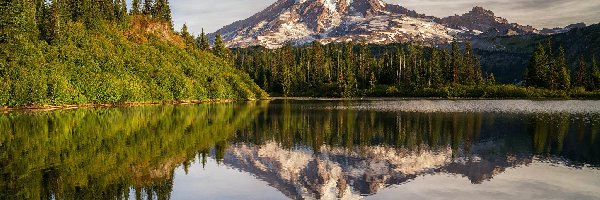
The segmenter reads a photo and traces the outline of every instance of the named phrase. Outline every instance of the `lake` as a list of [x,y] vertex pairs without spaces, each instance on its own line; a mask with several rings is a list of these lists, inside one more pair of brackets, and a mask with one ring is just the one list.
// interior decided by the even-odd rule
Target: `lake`
[[268,101],[191,105],[171,105],[109,108],[89,108],[42,112],[18,111],[0,114],[0,199],[315,199],[600,199],[600,101],[452,100],[359,99],[353,100],[323,99],[277,99]]

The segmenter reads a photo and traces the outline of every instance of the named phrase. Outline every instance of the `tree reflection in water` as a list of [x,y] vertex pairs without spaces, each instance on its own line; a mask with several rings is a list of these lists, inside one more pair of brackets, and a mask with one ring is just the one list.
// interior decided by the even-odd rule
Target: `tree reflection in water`
[[575,167],[600,166],[600,146],[598,136],[600,116],[596,114],[543,113],[533,114],[465,112],[461,113],[379,112],[366,110],[332,109],[332,106],[349,103],[344,101],[309,101],[277,100],[270,102],[257,102],[201,105],[82,109],[46,112],[16,112],[0,115],[0,199],[169,199],[173,189],[174,168],[181,166],[187,171],[195,160],[204,163],[211,157],[224,165],[248,172],[261,179],[291,198],[336,198],[373,194],[383,187],[403,183],[423,174],[448,173],[466,176],[475,184],[484,182],[506,169],[530,163],[536,160]]

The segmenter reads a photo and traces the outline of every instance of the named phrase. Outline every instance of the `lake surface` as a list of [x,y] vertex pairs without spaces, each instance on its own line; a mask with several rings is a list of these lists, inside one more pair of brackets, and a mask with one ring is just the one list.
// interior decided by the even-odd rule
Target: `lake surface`
[[499,100],[475,101],[371,99],[364,100],[302,99],[280,99],[271,101],[194,105],[175,105],[117,108],[96,108],[42,112],[15,112],[0,114],[0,199],[301,199],[449,199],[600,199],[600,101],[547,101]]

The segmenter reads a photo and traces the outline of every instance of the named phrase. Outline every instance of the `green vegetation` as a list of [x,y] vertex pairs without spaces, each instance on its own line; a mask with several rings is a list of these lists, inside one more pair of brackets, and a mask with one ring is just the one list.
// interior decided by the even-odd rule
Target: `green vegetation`
[[[259,146],[273,141],[292,152],[299,149],[313,150],[317,157],[320,150],[332,147],[340,147],[346,150],[344,155],[352,157],[368,148],[390,147],[414,152],[451,148],[458,158],[476,153],[480,156],[521,156],[527,159],[563,156],[572,165],[588,164],[594,167],[600,166],[599,124],[588,122],[600,120],[599,115],[553,114],[443,113],[379,112],[368,110],[340,109],[321,109],[355,104],[351,101],[301,101],[275,100],[220,104],[147,106],[116,108],[99,108],[27,113],[17,112],[0,115],[0,199],[131,199],[165,199],[169,199],[173,188],[175,168],[182,167],[187,173],[193,162],[206,163],[209,157],[221,162],[228,149],[242,143],[248,146]],[[213,173],[209,170],[199,173]]]
[[580,55],[578,60],[577,65],[574,69],[575,73],[572,73],[567,63],[565,56],[565,50],[560,46],[557,55],[553,50],[552,40],[548,39],[547,45],[538,44],[533,54],[529,65],[527,69],[525,81],[527,85],[539,88],[543,88],[551,90],[559,90],[575,92],[579,93],[587,91],[596,91],[600,90],[600,69],[594,56],[593,55],[589,66],[583,55]]
[[[524,75],[529,65],[533,53],[539,44],[543,44],[547,48],[546,53],[548,53],[548,48],[553,50],[552,56],[557,60],[560,46],[564,48],[565,58],[567,64],[572,72],[576,72],[580,56],[583,56],[588,64],[591,58],[600,56],[600,24],[594,24],[587,27],[573,29],[568,32],[549,36],[545,35],[527,35],[476,38],[473,42],[476,48],[475,53],[481,57],[481,61],[484,71],[493,72],[500,83],[518,83],[525,79]],[[551,49],[546,45],[551,43]]]
[[493,74],[484,76],[477,57],[473,53],[469,43],[463,53],[455,40],[451,52],[444,49],[430,48],[411,45],[373,45],[346,43],[341,43],[322,45],[316,41],[305,47],[298,47],[286,46],[282,48],[272,50],[259,47],[233,50],[236,66],[241,70],[248,72],[258,85],[270,93],[288,96],[330,96],[342,97],[365,96],[378,94],[377,89],[383,86],[389,86],[392,94],[410,94],[423,88],[441,89],[453,85],[459,85],[470,86],[488,84],[493,84]]
[[253,83],[249,76],[232,67],[229,63],[213,55],[208,51],[198,49],[185,29],[180,33],[173,32],[168,0],[146,1],[142,4],[136,0],[130,14],[127,13],[125,1],[55,0],[49,2],[42,0],[11,0],[0,3],[0,10],[3,16],[0,20],[0,105],[9,107],[78,104],[204,100],[215,99],[258,99],[266,97],[266,93]]
[[316,42],[304,47],[285,46],[279,49],[267,49],[260,47],[254,47],[243,49],[234,49],[236,67],[246,72],[265,90],[272,94],[286,96],[337,97],[373,96],[402,97],[480,98],[600,98],[600,69],[594,56],[590,62],[580,55],[577,67],[569,67],[566,50],[559,46],[558,51],[554,50],[553,40],[548,39],[545,45],[539,44],[535,49],[524,79],[524,84],[497,84],[493,73],[483,72],[478,56],[474,54],[470,43],[466,42],[463,49],[455,40],[449,49],[441,49],[399,44],[383,45],[373,45],[346,43],[322,45]]
[[[174,168],[181,166],[188,167],[196,159],[205,164],[212,148],[222,156],[227,142],[237,130],[249,126],[265,107],[261,102],[254,101],[249,103],[212,104],[177,106],[168,105],[125,108],[105,108],[66,110],[52,112],[0,114],[0,178],[0,199],[128,199],[130,189],[135,191],[135,199],[169,199],[173,185]],[[217,157],[218,161],[224,157]]]

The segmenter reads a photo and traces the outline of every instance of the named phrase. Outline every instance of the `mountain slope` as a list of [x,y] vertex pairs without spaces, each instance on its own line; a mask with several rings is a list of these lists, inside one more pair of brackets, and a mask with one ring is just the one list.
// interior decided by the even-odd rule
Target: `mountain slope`
[[[359,41],[364,40],[369,43],[387,43],[403,41],[413,41],[428,45],[449,42],[457,31],[435,23],[432,19],[400,6],[387,4],[380,0],[280,0],[264,10],[245,20],[239,21],[218,30],[229,47],[245,47],[257,45],[261,45],[271,48],[277,48],[287,43],[302,44],[317,40],[323,43],[345,41]],[[209,36],[214,38],[214,33]]]
[[[323,43],[338,42],[361,42],[382,44],[404,42],[412,42],[427,46],[433,46],[447,44],[454,38],[465,39],[482,36],[495,36],[536,34],[540,32],[532,27],[509,22],[505,18],[497,17],[492,11],[479,7],[474,7],[469,13],[443,18],[438,18],[421,14],[398,5],[388,4],[380,0],[279,0],[264,10],[247,19],[230,24],[217,31],[221,34],[228,47],[244,47],[260,45],[270,48],[277,48],[287,44],[300,45],[315,41]],[[208,36],[214,38],[215,32]]]
[[537,33],[536,29],[530,26],[524,26],[514,23],[509,23],[506,19],[496,16],[492,11],[476,6],[469,12],[459,16],[459,15],[452,16],[436,20],[437,23],[443,24],[451,28],[457,29],[465,31],[465,35],[478,35],[482,33],[498,35],[516,35],[532,33]]
[[91,29],[83,22],[66,22],[60,36],[50,44],[36,39],[30,40],[16,39],[0,45],[0,107],[7,106],[13,107],[30,106],[95,104],[114,103],[139,103],[169,101],[194,101],[214,99],[255,99],[267,97],[265,93],[247,75],[237,70],[225,61],[209,53],[187,47],[180,35],[171,30],[168,24],[153,20],[145,16],[134,16],[122,23],[127,26],[120,26],[115,22],[102,20],[95,24],[95,28]]

